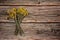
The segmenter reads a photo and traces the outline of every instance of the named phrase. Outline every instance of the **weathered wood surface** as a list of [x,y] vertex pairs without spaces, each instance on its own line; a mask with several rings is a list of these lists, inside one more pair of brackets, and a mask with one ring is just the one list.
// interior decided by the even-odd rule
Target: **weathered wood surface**
[[[59,20],[60,16],[60,0],[0,0],[0,40],[60,40],[60,18]],[[23,37],[19,36],[19,37],[14,35],[15,24],[13,20],[11,19],[12,20],[7,20],[7,15],[6,11],[9,9],[14,8],[20,8],[18,7],[23,7],[27,9],[29,13],[30,14],[26,17],[25,18],[23,21],[22,25],[21,23],[21,27],[22,27],[24,31],[26,36]]]
[[[47,40],[49,39],[49,40],[59,40],[60,39],[60,19],[59,18],[60,18],[60,14],[59,14],[60,10],[59,10],[59,6],[56,7],[56,6],[51,6],[51,7],[47,6],[44,7],[42,6],[42,7],[25,7],[26,9],[29,10],[29,15],[23,20],[23,23],[21,24],[21,26],[23,29],[25,33],[25,35],[29,35],[32,36],[32,35],[37,35],[32,37],[34,37],[38,36],[38,38],[36,38],[40,40],[41,39],[42,40],[46,39]],[[0,35],[1,37],[0,37],[0,40],[5,40],[6,39],[6,40],[17,40],[20,39],[20,37],[18,38],[16,36],[14,36],[14,29],[15,29],[15,24],[13,20],[7,20],[7,14],[6,14],[6,10],[9,9],[11,7],[11,8],[16,7],[16,6],[12,6],[12,7],[11,6],[2,6],[0,7],[1,11],[0,11],[0,30],[1,32],[0,32]],[[18,6],[17,6],[18,9]],[[52,8],[54,8],[52,9]],[[56,21],[56,20],[58,20]],[[23,38],[25,40],[24,38]],[[24,6],[23,7],[24,7]],[[36,9],[35,9],[36,8]],[[29,9],[30,9],[30,10]],[[9,36],[10,36],[10,37]],[[34,38],[35,39],[35,38]],[[53,39],[52,39],[53,38]],[[29,40],[29,39],[28,40]]]

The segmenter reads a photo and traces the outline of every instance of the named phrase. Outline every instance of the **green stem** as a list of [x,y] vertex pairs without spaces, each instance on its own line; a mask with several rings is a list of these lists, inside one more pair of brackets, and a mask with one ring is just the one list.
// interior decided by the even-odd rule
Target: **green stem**
[[18,27],[19,26],[17,20],[15,18],[16,27],[15,31],[15,35],[18,35],[19,30]]
[[19,27],[19,34],[22,35],[23,35],[24,32],[23,31],[20,25],[21,25],[21,21],[18,23],[20,24]]
[[18,17],[20,16],[16,15],[15,23],[16,23],[15,35],[18,35],[18,33],[21,35],[24,33],[20,25],[22,22],[22,20]]

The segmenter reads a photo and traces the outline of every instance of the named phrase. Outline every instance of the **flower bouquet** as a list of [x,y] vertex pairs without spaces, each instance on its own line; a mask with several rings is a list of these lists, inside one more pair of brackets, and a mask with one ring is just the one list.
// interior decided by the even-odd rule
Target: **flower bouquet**
[[17,34],[23,35],[24,32],[20,25],[21,25],[22,21],[25,17],[26,16],[28,15],[28,11],[24,8],[20,8],[16,9],[17,8],[13,8],[8,10],[7,9],[8,17],[9,18],[15,19],[14,20],[16,24],[15,35],[19,35]]

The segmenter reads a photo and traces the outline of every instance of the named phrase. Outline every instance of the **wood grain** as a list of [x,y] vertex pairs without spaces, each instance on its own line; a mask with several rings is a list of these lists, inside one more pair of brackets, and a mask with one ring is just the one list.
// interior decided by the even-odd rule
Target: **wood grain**
[[[53,22],[50,22],[50,23],[45,23],[43,22],[43,23],[22,23],[21,26],[24,31],[25,32],[29,34],[38,34],[37,31],[39,31],[39,34],[45,34],[45,35],[48,35],[48,34],[52,36],[56,35],[57,36],[59,35],[60,31],[56,31],[60,29],[59,25],[60,23],[53,23]],[[0,23],[0,27],[2,31],[4,30],[8,31],[10,34],[11,32],[14,33],[14,30],[15,30],[15,23]],[[33,31],[31,32],[31,31]],[[55,33],[55,32],[57,32]],[[53,31],[54,31],[54,32]],[[46,33],[46,34],[45,33]],[[50,34],[49,33],[50,33]],[[58,33],[58,34],[57,34]],[[11,34],[10,35],[11,35]]]
[[0,6],[1,5],[26,5],[27,3],[30,4],[35,4],[39,1],[37,0],[12,0],[14,1],[10,0],[2,0],[4,1],[1,0]]
[[28,5],[26,4],[31,5],[37,5],[35,4],[39,5],[37,4],[42,5],[60,5],[60,1],[58,0],[12,0],[14,1],[10,0],[1,0],[0,3],[0,5]]
[[[60,40],[60,18],[59,20],[60,16],[60,0],[0,0],[0,40]],[[27,9],[29,13],[30,14],[26,17],[24,19],[21,25],[21,26],[24,31],[26,36],[22,37],[23,36],[19,36],[19,37],[14,35],[15,27],[15,23],[13,19],[7,20],[7,17],[8,15],[6,11],[9,9],[14,8],[20,8],[18,7],[23,7]],[[30,38],[30,36],[31,36],[31,37]]]

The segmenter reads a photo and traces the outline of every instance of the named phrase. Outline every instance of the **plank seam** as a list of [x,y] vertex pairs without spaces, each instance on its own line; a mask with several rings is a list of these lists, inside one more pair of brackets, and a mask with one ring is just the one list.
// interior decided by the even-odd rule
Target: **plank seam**
[[60,6],[60,5],[0,5],[1,6]]

